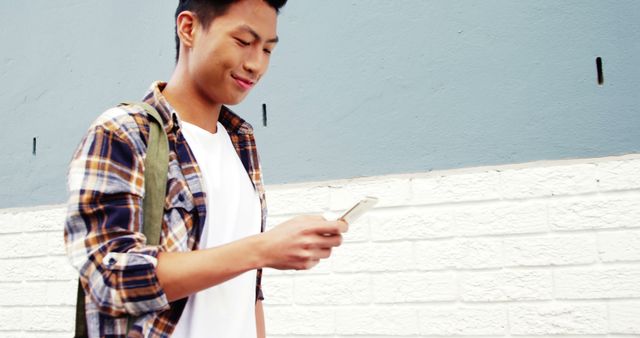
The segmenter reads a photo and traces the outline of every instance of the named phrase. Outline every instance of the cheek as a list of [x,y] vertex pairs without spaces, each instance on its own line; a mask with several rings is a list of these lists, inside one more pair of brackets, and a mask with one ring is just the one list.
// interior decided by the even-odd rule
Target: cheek
[[201,88],[209,88],[218,86],[222,82],[224,78],[224,71],[222,71],[221,65],[218,61],[210,59],[206,59],[202,58],[194,62],[194,66],[191,70],[191,76],[194,81],[198,83]]
[[222,53],[217,53],[215,54],[206,56],[206,57],[199,59],[199,74],[194,74],[197,76],[206,76],[212,79],[221,79],[229,74],[233,70],[236,68],[234,60],[226,55]]

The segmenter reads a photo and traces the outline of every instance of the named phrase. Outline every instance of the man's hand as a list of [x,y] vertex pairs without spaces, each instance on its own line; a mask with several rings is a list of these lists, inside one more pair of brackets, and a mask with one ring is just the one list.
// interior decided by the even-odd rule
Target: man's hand
[[270,231],[238,240],[227,244],[212,248],[185,252],[160,252],[158,256],[157,277],[169,301],[180,299],[204,289],[224,282],[244,272],[258,268],[265,267],[280,269],[309,269],[318,264],[319,260],[330,256],[332,248],[340,245],[342,241],[341,233],[346,232],[348,228],[347,223],[340,221],[328,221],[319,216],[299,216],[280,224]]
[[282,270],[292,269],[301,270],[309,269],[318,264],[320,260],[330,257],[332,248],[342,244],[342,234],[348,230],[348,224],[343,221],[328,221],[320,216],[298,216],[278,225],[272,229],[262,234],[264,266]]

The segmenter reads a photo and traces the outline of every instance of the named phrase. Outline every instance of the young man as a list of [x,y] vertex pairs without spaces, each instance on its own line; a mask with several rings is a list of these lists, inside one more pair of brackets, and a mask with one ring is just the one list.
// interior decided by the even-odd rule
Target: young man
[[[66,249],[72,263],[78,269],[85,294],[87,324],[90,337],[265,337],[260,284],[262,267],[281,269],[308,269],[330,256],[331,248],[339,246],[348,224],[337,221],[328,221],[319,216],[300,216],[287,221],[264,233],[266,206],[260,168],[251,126],[226,107],[241,102],[267,71],[270,56],[278,40],[276,32],[277,13],[287,0],[241,0],[233,1],[181,0],[176,13],[178,56],[176,68],[168,83],[155,82],[143,100],[160,112],[168,135],[170,158],[160,246],[148,245],[142,231],[142,202],[144,194],[144,162],[150,119],[140,106],[119,106],[106,111],[91,126],[73,157],[69,172],[70,201],[65,230]],[[127,316],[136,319],[128,333]]]

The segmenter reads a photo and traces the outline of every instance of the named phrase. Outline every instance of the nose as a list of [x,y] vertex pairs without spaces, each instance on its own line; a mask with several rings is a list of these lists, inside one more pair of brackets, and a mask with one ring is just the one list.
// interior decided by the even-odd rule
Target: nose
[[269,59],[261,49],[256,48],[251,51],[247,56],[244,62],[243,67],[246,72],[251,74],[259,78],[264,72],[268,66]]

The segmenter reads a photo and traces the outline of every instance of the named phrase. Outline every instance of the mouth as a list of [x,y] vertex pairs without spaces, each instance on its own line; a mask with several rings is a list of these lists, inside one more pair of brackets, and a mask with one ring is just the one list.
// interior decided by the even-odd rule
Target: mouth
[[255,83],[255,81],[245,78],[238,76],[232,73],[231,76],[236,82],[243,90],[247,90],[253,87]]

